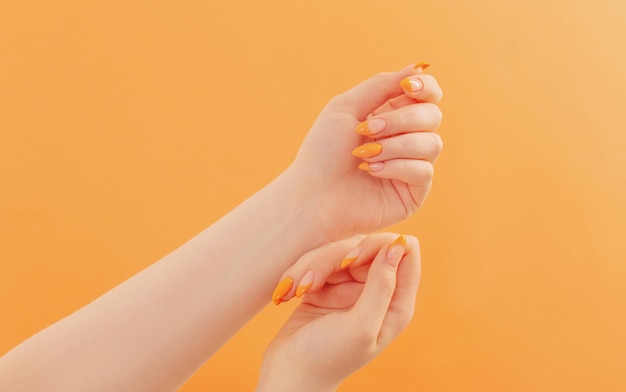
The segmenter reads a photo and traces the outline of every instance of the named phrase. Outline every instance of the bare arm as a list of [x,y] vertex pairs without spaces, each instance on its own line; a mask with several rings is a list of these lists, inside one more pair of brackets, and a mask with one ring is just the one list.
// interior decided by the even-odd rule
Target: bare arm
[[297,258],[315,244],[315,226],[299,223],[315,221],[302,200],[279,178],[226,216],[175,251],[73,314],[34,336],[5,356],[0,363],[0,390],[56,391],[84,390],[165,391],[175,390],[213,353],[267,303],[275,279]]
[[[277,277],[301,255],[320,244],[360,232],[370,232],[404,219],[419,207],[430,189],[433,162],[441,147],[430,142],[429,148],[415,148],[424,137],[432,138],[441,118],[435,103],[416,103],[420,97],[412,95],[391,106],[397,109],[377,112],[375,118],[382,121],[384,127],[376,135],[384,146],[381,155],[363,158],[368,164],[379,163],[377,170],[368,171],[357,168],[362,160],[351,155],[351,151],[375,137],[353,132],[364,128],[367,115],[404,95],[399,81],[418,72],[409,67],[399,72],[380,74],[332,100],[316,121],[293,164],[274,181],[210,227],[172,253],[78,311],[25,341],[0,359],[0,390],[39,391],[171,391],[177,388],[230,337],[266,304]],[[425,95],[440,91],[432,78],[423,74]]]

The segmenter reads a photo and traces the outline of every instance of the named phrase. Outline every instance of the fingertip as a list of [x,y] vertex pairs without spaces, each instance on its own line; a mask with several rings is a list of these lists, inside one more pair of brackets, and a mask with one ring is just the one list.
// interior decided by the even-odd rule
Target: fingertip
[[437,104],[443,98],[443,92],[436,79],[432,75],[419,72],[421,73],[410,75],[403,79],[400,83],[400,85],[405,93],[406,94],[420,103],[427,102]]
[[422,72],[423,71],[430,66],[430,63],[424,62],[423,61],[415,64],[413,68],[418,72]]
[[363,162],[358,165],[358,169],[368,172],[372,173],[373,172],[378,172],[384,169],[385,165],[385,162]]
[[408,234],[406,235],[407,251],[418,251],[419,253],[420,247],[419,239],[415,236]]
[[402,234],[396,238],[389,246],[386,256],[386,260],[389,265],[394,268],[397,268],[404,254],[406,248],[407,242],[406,235]]
[[279,305],[281,302],[285,302],[284,299],[291,290],[294,282],[292,277],[287,277],[282,279],[275,288],[272,295],[272,300],[275,305]]
[[297,287],[296,292],[295,294],[296,298],[300,298],[306,293],[310,290],[314,283],[315,279],[315,272],[311,270],[310,270],[306,272],[306,273],[302,278]]
[[372,118],[362,122],[356,127],[355,132],[361,135],[366,136],[373,136],[378,134],[382,132],[386,127],[386,123],[384,119],[380,118]]
[[343,270],[345,269],[351,265],[358,259],[362,252],[363,248],[359,246],[350,251],[349,253],[345,255],[341,262],[339,270]]
[[424,88],[424,82],[419,76],[413,75],[402,79],[400,85],[405,93],[412,94],[418,93],[420,91]]

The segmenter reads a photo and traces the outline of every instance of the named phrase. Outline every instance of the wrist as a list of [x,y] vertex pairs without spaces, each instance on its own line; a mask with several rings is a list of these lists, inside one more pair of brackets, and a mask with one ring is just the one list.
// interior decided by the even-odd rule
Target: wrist
[[326,191],[323,186],[310,180],[307,176],[290,166],[269,185],[280,195],[277,199],[283,210],[282,216],[293,223],[295,222],[299,225],[305,225],[313,236],[306,239],[311,249],[319,246],[325,243],[336,241],[344,237],[335,232],[338,225],[332,225],[329,230],[328,223],[323,218],[321,210],[323,196]]

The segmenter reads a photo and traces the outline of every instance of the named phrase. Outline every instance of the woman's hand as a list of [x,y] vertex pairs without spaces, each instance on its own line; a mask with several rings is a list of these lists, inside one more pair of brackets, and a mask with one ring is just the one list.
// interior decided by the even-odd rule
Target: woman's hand
[[308,253],[298,260],[283,276],[272,299],[278,303],[303,294],[303,300],[268,348],[264,358],[258,391],[333,391],[342,380],[375,357],[404,329],[412,318],[420,274],[419,244],[415,237],[383,233],[366,237],[360,236],[329,244]]
[[435,132],[441,123],[441,112],[437,105],[443,93],[432,75],[422,73],[422,66],[415,69],[411,66],[397,72],[381,73],[332,99],[319,116],[303,143],[296,159],[287,171],[298,187],[309,195],[321,233],[326,241],[333,241],[358,233],[373,232],[407,218],[419,208],[429,192],[433,175],[433,164],[441,152],[442,140]]

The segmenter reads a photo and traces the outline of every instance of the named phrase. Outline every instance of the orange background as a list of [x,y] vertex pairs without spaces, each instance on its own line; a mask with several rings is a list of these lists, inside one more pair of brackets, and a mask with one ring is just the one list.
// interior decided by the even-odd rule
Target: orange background
[[[414,61],[427,60],[444,89],[442,134],[445,146],[429,201],[416,216],[392,229],[419,235],[423,249],[423,276],[414,323],[380,358],[345,382],[341,391],[626,391],[626,119],[626,3],[618,1],[546,1],[504,2],[482,0],[434,2],[398,1],[221,1],[72,1],[58,2],[1,0],[0,15],[0,353],[86,303],[180,245],[265,184],[289,164],[313,120],[329,98],[381,70],[394,70]],[[267,308],[189,381],[182,390],[253,390],[263,349],[291,309],[291,305]]]

